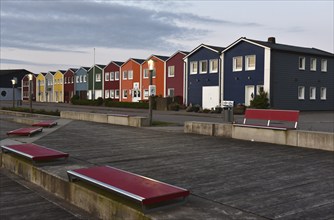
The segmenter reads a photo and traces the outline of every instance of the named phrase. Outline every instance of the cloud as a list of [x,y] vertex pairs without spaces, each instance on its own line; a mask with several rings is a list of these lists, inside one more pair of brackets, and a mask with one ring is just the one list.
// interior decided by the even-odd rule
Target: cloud
[[65,65],[63,64],[57,64],[43,63],[39,63],[27,61],[15,59],[7,59],[1,58],[0,61],[1,64],[8,64],[23,65],[40,66],[56,66]]

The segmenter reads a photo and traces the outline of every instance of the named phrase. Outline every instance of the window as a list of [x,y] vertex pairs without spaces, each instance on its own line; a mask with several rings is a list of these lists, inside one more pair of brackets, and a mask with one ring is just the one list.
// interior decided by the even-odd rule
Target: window
[[175,75],[175,66],[168,66],[168,77],[174,77]]
[[144,69],[143,76],[143,78],[148,78],[149,77],[149,73],[148,69]]
[[122,92],[122,97],[125,99],[127,99],[128,94],[128,90],[126,89],[125,88]]
[[119,98],[119,89],[116,89],[115,92],[115,98]]
[[82,75],[80,75],[79,80],[80,84],[82,81]]
[[128,77],[128,72],[127,71],[123,71],[123,80],[126,80]]
[[64,77],[64,84],[67,84],[67,77]]
[[110,72],[110,81],[114,81],[115,77],[115,73],[114,72]]
[[150,90],[146,89],[144,91],[144,99],[148,99],[149,95],[149,91]]
[[299,57],[299,70],[305,70],[305,57]]
[[109,81],[110,75],[109,71],[108,73],[107,71],[105,74],[105,81]]
[[326,59],[322,59],[321,62],[321,71],[323,72],[327,72],[327,60]]
[[116,71],[115,74],[115,80],[119,80],[119,75],[120,75],[119,71]]
[[322,100],[326,100],[327,96],[326,98],[326,89],[327,91],[326,87],[321,87],[320,90],[320,99]]
[[310,87],[310,92],[309,90],[310,94],[309,93],[310,96],[310,100],[315,100],[316,98],[316,87]]
[[198,70],[198,65],[197,61],[193,62],[190,62],[190,74],[197,74]]
[[83,82],[87,82],[87,75],[82,76],[84,77],[83,80]]
[[210,73],[217,73],[218,71],[218,59],[214,59],[216,60],[210,60]]
[[256,56],[254,55],[249,55],[245,57],[246,62],[245,66],[245,70],[247,71],[251,70],[255,70],[256,64]]
[[154,68],[152,72],[152,78],[156,78],[156,69]]
[[304,100],[305,98],[305,87],[303,86],[299,86],[298,89],[298,99],[300,100]]
[[316,58],[311,58],[310,61],[310,70],[312,71],[316,71],[316,60],[317,62]]
[[115,96],[114,92],[116,92],[114,90],[110,90],[110,98],[112,98],[112,100]]
[[106,99],[109,98],[109,93],[110,95],[109,90],[105,90],[105,97]]
[[262,85],[257,85],[256,88],[256,95],[259,95],[261,91],[262,93],[264,90],[264,86]]
[[233,69],[234,73],[236,71],[242,71],[242,56],[238,56],[240,57],[234,57],[233,60]]
[[101,82],[101,75],[102,74],[98,73],[96,75],[96,82]]
[[200,73],[202,74],[207,73],[207,61],[206,60],[204,61],[200,61]]
[[174,88],[168,88],[168,94],[166,94],[170,97],[174,97]]
[[133,79],[133,70],[129,70],[128,73],[128,79]]

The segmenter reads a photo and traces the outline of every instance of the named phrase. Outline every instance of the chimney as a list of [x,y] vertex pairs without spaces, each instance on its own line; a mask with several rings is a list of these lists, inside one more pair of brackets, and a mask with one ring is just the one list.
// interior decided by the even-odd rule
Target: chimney
[[269,43],[271,43],[275,44],[276,42],[276,41],[275,37],[269,37],[268,40]]

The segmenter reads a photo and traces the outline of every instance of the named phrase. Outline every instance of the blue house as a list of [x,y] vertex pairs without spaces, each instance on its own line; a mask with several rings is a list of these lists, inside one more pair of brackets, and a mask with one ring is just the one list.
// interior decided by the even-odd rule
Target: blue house
[[220,54],[226,48],[201,44],[187,55],[184,57],[185,67],[185,93],[184,91],[185,103],[188,105],[199,105],[205,108],[211,109],[221,104],[221,77],[221,69]]
[[79,96],[81,100],[82,99],[87,99],[88,85],[88,80],[87,73],[90,68],[91,67],[80,67],[75,73],[75,77],[74,75],[75,81],[74,86],[75,94]]
[[241,103],[247,106],[250,105],[250,101],[262,90],[268,93],[271,108],[282,109],[311,110],[334,110],[334,57],[332,53],[313,48],[300,47],[276,43],[275,37],[271,37],[266,41],[261,41],[244,38],[240,38],[225,49],[222,53],[221,57],[224,63],[223,67],[222,76],[223,86],[221,91],[225,100],[231,100],[237,103]]

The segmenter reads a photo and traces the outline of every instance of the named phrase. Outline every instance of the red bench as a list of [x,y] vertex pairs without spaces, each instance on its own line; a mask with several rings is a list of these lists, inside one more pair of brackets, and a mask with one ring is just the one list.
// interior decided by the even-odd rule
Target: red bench
[[35,128],[37,127],[29,127],[27,128],[22,128],[14,130],[7,132],[7,135],[12,135],[27,136],[31,136],[33,134],[40,132],[42,132],[43,128],[41,127]]
[[49,127],[49,128],[57,125],[57,122],[55,121],[49,120],[45,120],[47,121],[43,121],[36,123],[32,124],[32,126],[43,127]]
[[66,160],[68,158],[69,154],[58,151],[51,149],[38,145],[31,143],[27,144],[19,144],[15,145],[1,146],[3,152],[11,152],[30,159],[34,161],[35,162],[39,162],[53,160],[63,158]]
[[119,195],[127,197],[135,201],[140,203],[144,211],[149,209],[147,208],[152,205],[156,206],[165,202],[173,202],[178,199],[183,199],[180,201],[185,201],[187,196],[191,193],[188,190],[174,186],[139,175],[108,166],[101,166],[99,167],[85,168],[69,171],[67,171],[70,182],[76,179],[85,181],[111,191]]
[[[297,129],[298,122],[299,116],[299,111],[295,110],[282,110],[262,109],[246,109],[243,122],[242,124],[238,123],[235,123],[234,126],[249,127],[262,128],[266,128],[278,130]],[[263,123],[265,120],[265,124]],[[276,126],[275,124],[276,121]]]

